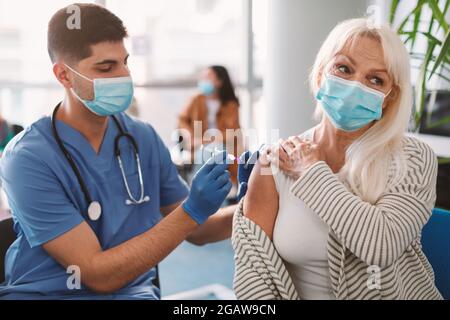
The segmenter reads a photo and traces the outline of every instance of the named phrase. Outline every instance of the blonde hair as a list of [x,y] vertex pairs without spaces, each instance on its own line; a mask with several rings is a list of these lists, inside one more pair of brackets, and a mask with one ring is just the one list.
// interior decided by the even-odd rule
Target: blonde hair
[[[331,32],[323,44],[316,58],[310,77],[310,85],[315,97],[319,89],[319,79],[335,56],[346,47],[362,37],[368,37],[378,40],[382,46],[384,54],[384,60],[387,66],[388,72],[393,82],[393,101],[384,108],[382,118],[350,145],[346,152],[344,165],[339,174],[341,179],[346,181],[354,193],[364,200],[373,204],[377,201],[388,185],[398,182],[404,174],[406,165],[402,155],[402,140],[407,129],[411,117],[412,101],[412,90],[410,80],[410,68],[409,55],[403,43],[397,34],[387,24],[376,28],[371,27],[369,19],[360,18],[347,20],[337,25]],[[394,161],[396,169],[392,177],[389,176],[389,166]],[[316,115],[323,115],[320,103],[316,105]]]

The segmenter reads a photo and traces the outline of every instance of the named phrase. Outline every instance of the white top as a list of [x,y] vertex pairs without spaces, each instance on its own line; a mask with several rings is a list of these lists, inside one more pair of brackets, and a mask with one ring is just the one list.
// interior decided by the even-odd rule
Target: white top
[[220,107],[220,100],[214,99],[207,99],[206,102],[207,106],[208,122],[208,129],[215,129],[216,127],[216,116],[218,111]]
[[[331,289],[327,252],[327,245],[329,229],[327,225],[301,200],[293,194],[290,190],[295,180],[287,176],[279,170],[273,167],[273,175],[279,197],[279,208],[277,217],[274,228],[273,241],[275,247],[280,256],[283,260],[295,287],[301,299],[310,300],[319,300],[334,299]],[[302,136],[312,140],[313,132],[312,128]]]

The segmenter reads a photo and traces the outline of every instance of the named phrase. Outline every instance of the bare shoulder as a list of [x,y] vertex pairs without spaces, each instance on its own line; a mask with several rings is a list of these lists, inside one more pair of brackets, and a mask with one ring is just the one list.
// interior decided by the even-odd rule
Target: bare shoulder
[[274,179],[271,173],[270,168],[261,166],[259,160],[255,165],[249,180],[247,193],[245,197],[243,207],[245,216],[260,226],[268,236],[272,239],[273,230],[278,211],[278,199],[279,199]]

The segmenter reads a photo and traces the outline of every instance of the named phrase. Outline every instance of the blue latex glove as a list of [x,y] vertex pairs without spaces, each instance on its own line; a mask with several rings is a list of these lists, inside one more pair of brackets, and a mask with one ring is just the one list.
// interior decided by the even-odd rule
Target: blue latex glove
[[247,191],[248,181],[255,164],[258,159],[260,154],[259,150],[255,152],[248,151],[242,154],[239,159],[238,164],[239,162],[238,169],[238,187],[237,200],[239,201],[243,197],[244,197]]
[[182,207],[189,216],[199,224],[203,223],[213,214],[218,210],[228,194],[232,186],[230,178],[230,174],[227,169],[228,165],[226,161],[227,154],[226,151],[221,151],[209,159],[200,169],[195,175],[192,181],[190,193],[186,201],[183,202]]

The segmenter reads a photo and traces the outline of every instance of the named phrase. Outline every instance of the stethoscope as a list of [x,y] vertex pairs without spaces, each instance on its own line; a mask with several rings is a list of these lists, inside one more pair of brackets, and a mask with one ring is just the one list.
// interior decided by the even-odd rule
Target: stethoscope
[[[138,205],[150,201],[150,196],[144,196],[145,193],[138,147],[136,142],[132,135],[124,131],[123,127],[115,116],[111,116],[120,133],[115,137],[114,148],[115,155],[118,161],[125,187],[129,197],[125,202],[126,205]],[[97,201],[93,201],[85,183],[72,157],[61,140],[56,129],[56,114],[60,106],[59,103],[53,111],[52,120],[52,129],[54,137],[60,149],[69,163],[76,176],[83,193],[88,204],[88,215],[91,220],[95,221],[99,219],[102,213],[102,209],[101,204]],[[121,138],[125,138],[131,142],[134,149],[134,153],[137,165],[140,187],[140,199],[135,199],[131,193],[124,169],[123,163],[121,157],[121,153],[119,145]]]

